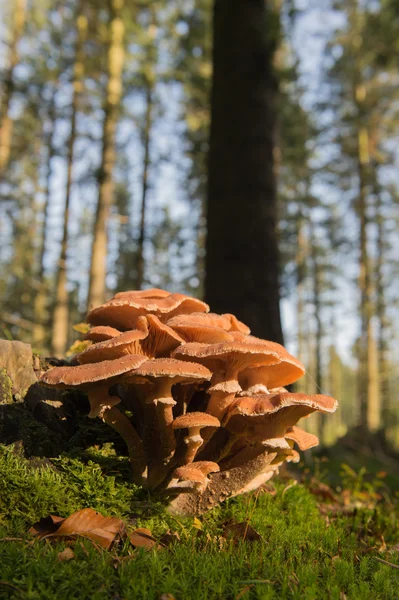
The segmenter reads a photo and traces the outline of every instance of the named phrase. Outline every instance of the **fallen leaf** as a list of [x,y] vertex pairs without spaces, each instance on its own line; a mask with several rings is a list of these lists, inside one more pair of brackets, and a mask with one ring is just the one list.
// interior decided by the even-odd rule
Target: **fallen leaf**
[[91,508],[86,508],[74,513],[65,519],[58,517],[51,516],[41,520],[32,527],[29,532],[36,537],[43,539],[59,537],[74,538],[78,536],[87,538],[101,547],[108,550],[116,538],[124,533],[125,526],[122,520],[114,517],[105,517],[98,512]]
[[194,517],[193,522],[193,527],[199,530],[202,530],[203,528],[201,521],[196,517]]
[[58,562],[62,562],[67,561],[72,559],[76,556],[75,555],[73,551],[70,547],[67,547],[57,555],[57,560]]
[[129,534],[129,539],[132,545],[138,548],[143,548],[147,550],[152,550],[153,548],[160,549],[161,547],[153,537],[150,530],[145,528],[138,528]]
[[159,598],[159,600],[176,600],[176,599],[172,594],[168,593],[163,593]]
[[232,537],[236,541],[240,540],[251,541],[263,541],[262,536],[254,529],[248,524],[250,523],[243,521],[245,522],[233,523],[226,523],[224,526],[224,533],[228,536]]

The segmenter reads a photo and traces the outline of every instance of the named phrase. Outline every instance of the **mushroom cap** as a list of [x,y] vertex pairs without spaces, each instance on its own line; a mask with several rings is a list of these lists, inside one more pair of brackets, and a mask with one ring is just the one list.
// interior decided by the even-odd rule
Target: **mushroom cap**
[[209,306],[200,300],[179,294],[170,294],[164,297],[146,298],[128,295],[125,292],[125,296],[113,299],[89,312],[87,318],[88,322],[93,325],[109,325],[124,331],[135,328],[139,316],[144,316],[151,313],[158,317],[162,322],[178,314],[196,312],[205,312],[209,311]]
[[228,363],[238,368],[244,369],[250,365],[257,366],[268,364],[273,364],[280,361],[277,351],[266,344],[262,345],[243,342],[229,341],[216,344],[202,344],[193,342],[182,345],[175,350],[172,355],[181,360],[195,360],[211,368],[221,362]]
[[300,450],[304,451],[316,446],[319,444],[319,440],[317,436],[313,434],[309,433],[295,425],[287,430],[284,437],[289,440],[295,442],[298,446]]
[[171,321],[166,323],[172,327],[175,325],[184,325],[188,323],[192,324],[194,322],[199,325],[205,325],[211,327],[221,328],[227,332],[240,332],[243,334],[249,334],[250,330],[246,325],[238,320],[234,315],[226,313],[221,315],[214,313],[205,313],[195,312],[188,315],[178,315],[169,320]]
[[195,427],[220,427],[220,421],[215,417],[207,413],[199,412],[190,412],[175,418],[172,424],[173,429],[181,429]]
[[189,465],[201,471],[204,475],[208,475],[209,473],[218,472],[220,471],[220,468],[218,464],[214,462],[210,461],[194,461],[196,462],[189,463]]
[[292,384],[305,374],[305,368],[299,360],[287,353],[281,356],[281,362],[271,365],[254,367],[250,367],[242,371],[239,376],[239,383],[244,391],[243,394],[247,395],[245,390],[248,390],[250,394],[265,393],[265,387],[269,391],[274,388]]
[[40,382],[46,385],[59,388],[82,387],[87,387],[93,383],[113,379],[137,368],[146,361],[146,357],[139,355],[127,355],[114,360],[108,360],[92,364],[86,364],[75,366],[71,366],[55,367],[45,372],[40,378]]
[[204,484],[207,480],[206,475],[199,469],[192,466],[193,462],[188,465],[184,465],[175,469],[172,475],[175,478],[180,480],[191,481],[189,482]]
[[121,333],[118,336],[91,346],[78,356],[78,361],[82,364],[101,361],[102,360],[110,360],[128,354],[142,354],[148,357],[167,355],[184,341],[179,335],[153,315],[150,314],[145,317],[142,316],[137,319],[136,329]]
[[[232,337],[225,329],[205,324],[206,323],[199,323],[194,319],[190,319],[191,315],[179,315],[168,321],[167,324],[183,338],[185,342],[216,343],[226,341],[232,341]],[[187,317],[183,323],[181,317]]]
[[213,374],[207,368],[197,363],[191,363],[170,358],[158,358],[156,359],[145,360],[132,374],[128,374],[125,378],[126,382],[134,382],[137,377],[139,380],[154,380],[164,378],[173,379],[175,383],[181,382],[189,383],[193,381],[202,381],[209,380]]
[[89,340],[95,343],[105,341],[117,337],[122,333],[120,331],[112,327],[104,326],[98,326],[96,327],[92,327],[87,333],[84,337],[84,340]]
[[149,299],[164,298],[169,296],[171,292],[158,288],[149,288],[151,289],[126,291],[120,292],[114,295],[112,299],[117,299],[134,298],[138,299],[143,298]]
[[284,437],[287,429],[293,427],[300,418],[307,416],[313,412],[318,411],[325,413],[331,413],[335,411],[337,406],[337,401],[329,396],[319,395],[293,394],[283,393],[259,395],[255,397],[244,397],[238,398],[233,401],[224,417],[224,426],[232,433],[246,437],[253,436],[254,439],[260,439]]

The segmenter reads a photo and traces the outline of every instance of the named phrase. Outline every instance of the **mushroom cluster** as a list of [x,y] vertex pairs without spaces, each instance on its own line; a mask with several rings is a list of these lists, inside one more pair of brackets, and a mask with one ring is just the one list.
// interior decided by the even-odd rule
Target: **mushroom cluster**
[[256,489],[270,478],[284,461],[299,461],[299,455],[295,446],[304,451],[318,444],[318,438],[295,426],[298,420],[316,411],[327,413],[335,411],[338,402],[329,396],[291,393],[284,389],[304,374],[304,366],[279,344],[252,336],[248,327],[233,315],[211,313],[207,304],[195,298],[158,289],[117,293],[111,300],[89,312],[87,319],[91,327],[85,338],[90,345],[76,357],[77,365],[51,368],[41,376],[43,385],[59,388],[78,388],[86,392],[90,403],[89,417],[101,419],[115,429],[126,442],[134,482],[169,498],[169,511],[181,514],[198,514],[211,508],[226,498]]

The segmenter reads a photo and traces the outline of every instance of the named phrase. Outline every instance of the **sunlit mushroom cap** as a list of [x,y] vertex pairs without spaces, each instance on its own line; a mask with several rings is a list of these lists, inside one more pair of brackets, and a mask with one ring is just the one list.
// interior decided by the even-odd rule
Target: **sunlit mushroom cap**
[[285,438],[297,444],[300,450],[304,451],[316,446],[319,444],[319,440],[317,436],[313,434],[309,433],[295,425],[287,430],[285,434]]
[[98,326],[90,329],[84,337],[84,340],[88,340],[92,341],[96,343],[108,340],[117,337],[122,333],[120,331],[112,327],[106,326]]
[[173,353],[174,356],[182,360],[190,360],[194,359],[199,362],[206,365],[214,365],[220,361],[225,362],[235,363],[243,369],[250,364],[254,366],[269,364],[273,364],[279,361],[278,353],[272,348],[267,346],[266,344],[262,345],[249,343],[232,341],[215,344],[202,344],[193,342],[185,344],[177,348]]
[[199,470],[205,475],[207,475],[210,473],[219,472],[220,468],[218,464],[214,462],[210,461],[196,461],[191,463],[188,465]]
[[55,367],[45,372],[40,378],[40,382],[46,385],[59,388],[82,387],[86,387],[93,383],[107,380],[111,380],[137,368],[148,359],[141,355],[127,355],[114,360],[108,360],[92,364],[86,364],[75,366],[71,366]]
[[262,439],[284,437],[287,430],[295,425],[298,420],[316,411],[327,413],[335,412],[337,405],[337,401],[329,396],[282,393],[279,394],[260,395],[253,397],[243,397],[235,399],[231,404],[224,418],[224,425],[230,432],[247,437],[252,436],[256,439]]
[[178,315],[177,317],[173,317],[173,324],[168,321],[168,324],[172,327],[175,325],[184,325],[189,322],[204,325],[211,327],[214,327],[225,330],[227,332],[239,332],[247,335],[250,333],[250,329],[233,315],[228,313],[220,315],[215,313],[194,312],[189,315]]
[[210,379],[212,374],[207,368],[197,363],[191,363],[170,358],[159,358],[157,359],[147,360],[140,365],[135,371],[126,377],[126,382],[132,381],[133,382],[138,379],[142,382],[146,380],[166,378],[171,379],[176,383],[189,383],[195,381],[206,381]]
[[208,480],[205,474],[199,469],[192,466],[192,462],[188,465],[186,465],[176,468],[173,473],[173,477],[179,480],[187,481],[200,484],[206,483]]
[[167,355],[184,341],[178,334],[152,314],[145,317],[139,317],[136,325],[137,329],[132,330],[122,333],[117,337],[99,343],[92,346],[83,352],[78,357],[78,361],[82,364],[90,362],[97,362],[103,360],[110,360],[128,354],[142,354],[148,357],[162,356]]
[[113,299],[89,312],[87,319],[90,324],[95,325],[108,325],[124,331],[135,328],[138,317],[146,315],[150,313],[155,315],[163,322],[178,314],[196,312],[205,312],[209,311],[209,306],[200,300],[179,294],[171,294],[165,297],[152,297],[148,298],[127,296],[127,292],[125,296]]
[[124,299],[128,298],[139,299],[143,298],[147,299],[151,299],[164,298],[169,296],[170,292],[162,289],[156,288],[149,288],[151,289],[127,291],[120,292],[114,295],[112,299]]
[[[186,315],[178,315],[167,321],[167,325],[179,334],[183,338],[185,342],[216,343],[226,341],[233,341],[232,336],[223,328],[206,323],[206,319],[200,319],[196,316],[192,314]],[[210,313],[198,313],[202,316],[208,317]]]
[[219,419],[207,413],[199,412],[190,412],[175,418],[172,424],[173,429],[181,429],[195,427],[220,427],[220,423]]

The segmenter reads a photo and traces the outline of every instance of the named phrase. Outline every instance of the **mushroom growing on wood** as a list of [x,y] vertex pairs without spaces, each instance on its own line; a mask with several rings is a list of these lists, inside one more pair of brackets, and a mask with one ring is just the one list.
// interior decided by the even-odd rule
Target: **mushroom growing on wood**
[[203,439],[201,436],[201,430],[205,427],[220,427],[220,421],[215,417],[210,414],[198,412],[190,412],[173,420],[172,426],[174,430],[183,429],[188,429],[188,435],[184,438],[184,442],[187,444],[187,448],[184,459],[185,464],[193,462],[199,449],[203,443]]
[[[128,374],[125,378],[125,384],[135,384],[141,387],[145,386],[144,394],[146,405],[153,404],[156,409],[160,440],[160,454],[161,467],[167,464],[173,456],[176,445],[173,422],[174,422],[173,407],[176,403],[172,394],[172,386],[178,383],[183,384],[189,384],[195,382],[201,382],[209,380],[211,376],[211,372],[203,366],[196,363],[191,363],[168,358],[159,358],[145,361],[132,374]],[[164,477],[166,473],[160,474],[160,465],[156,464],[152,470],[155,474],[148,472],[153,485],[160,475]]]
[[[155,493],[163,493],[170,499],[169,510],[185,514],[205,512],[227,498],[255,489],[270,478],[284,461],[297,461],[300,457],[295,447],[305,451],[318,443],[317,438],[296,426],[297,421],[315,411],[329,413],[335,410],[337,401],[327,396],[289,393],[284,387],[304,374],[304,366],[281,345],[252,336],[248,327],[233,315],[211,313],[207,304],[185,295],[154,288],[146,290],[120,292],[87,315],[91,328],[85,337],[90,346],[76,357],[80,365],[52,369],[43,375],[41,382],[58,387],[78,387],[88,393],[92,417],[98,416],[117,430],[127,443],[135,481],[144,485]],[[119,411],[118,403],[125,407]]]
[[253,344],[242,341],[240,342],[227,342],[215,344],[188,343],[178,347],[172,355],[181,360],[193,360],[207,366],[213,373],[211,384],[208,390],[210,398],[207,408],[207,412],[221,419],[236,395],[241,389],[237,379],[242,371],[250,366],[270,365],[280,362],[280,357],[276,350],[266,345]]

